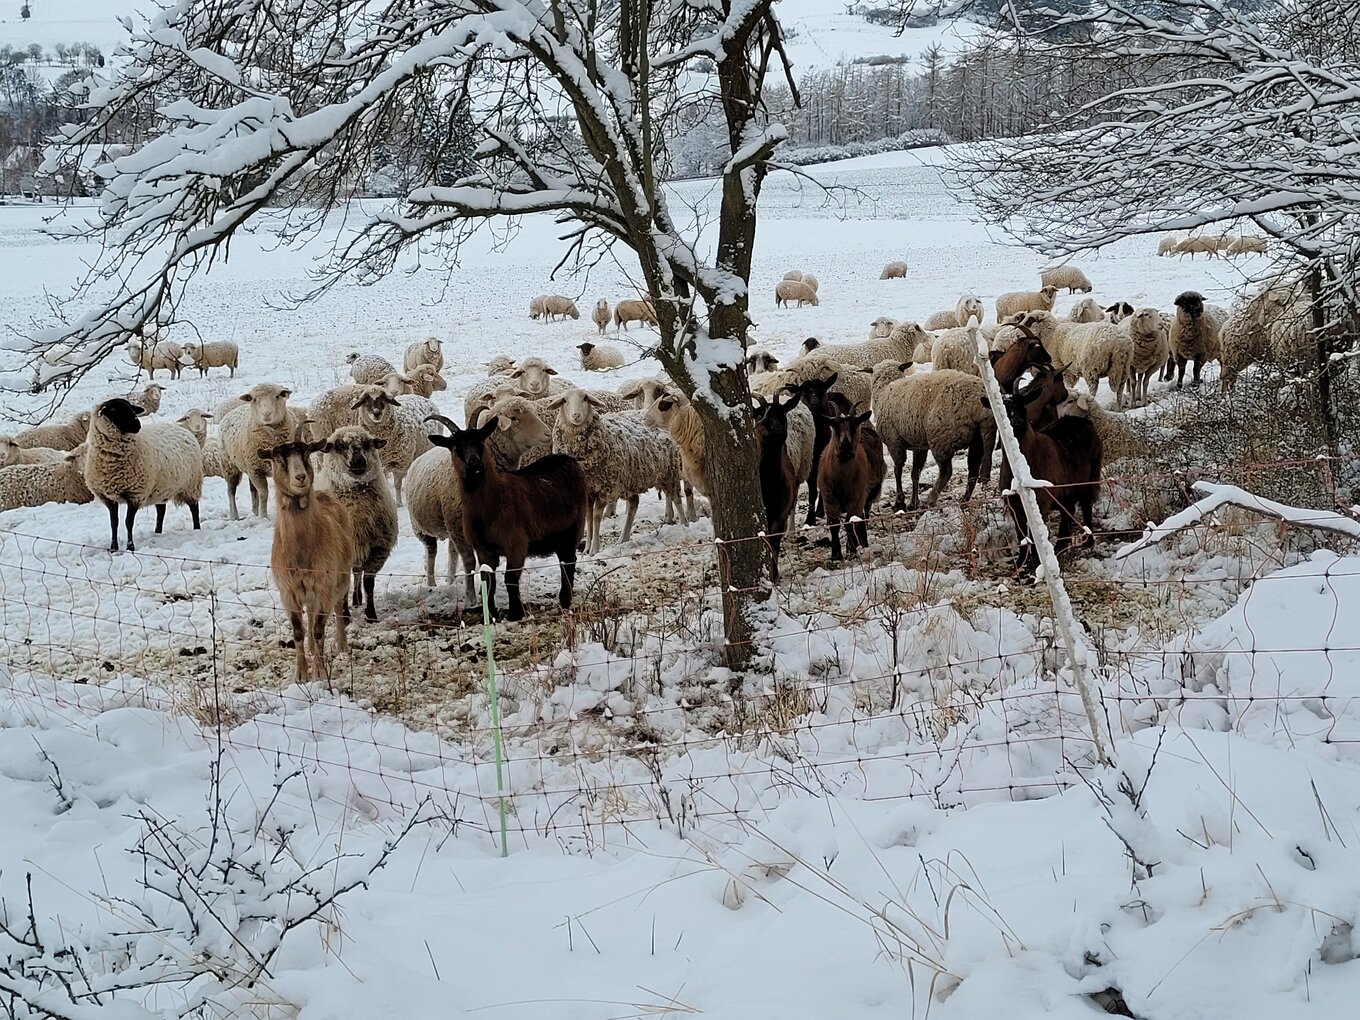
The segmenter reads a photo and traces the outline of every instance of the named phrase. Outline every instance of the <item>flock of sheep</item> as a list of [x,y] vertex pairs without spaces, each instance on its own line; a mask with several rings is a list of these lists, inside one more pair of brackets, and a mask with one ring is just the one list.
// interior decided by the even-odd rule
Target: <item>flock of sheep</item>
[[[98,500],[109,510],[112,551],[119,548],[119,507],[129,551],[139,509],[155,506],[158,534],[169,502],[188,506],[195,529],[204,478],[223,477],[233,520],[239,483],[246,478],[254,515],[268,518],[274,486],[273,574],[294,629],[298,678],[323,674],[326,620],[335,615],[341,648],[352,602],[374,620],[373,581],[395,548],[401,504],[426,551],[426,582],[433,587],[438,544],[448,541],[448,582],[464,574],[466,601],[473,605],[475,565],[505,568],[509,620],[525,615],[518,578],[528,556],[557,556],[561,571],[560,604],[571,606],[578,550],[600,552],[605,515],[622,511],[621,541],[629,540],[641,495],[655,489],[665,500],[666,521],[692,522],[711,488],[701,417],[665,376],[631,380],[616,388],[573,386],[541,357],[495,357],[465,396],[461,428],[432,399],[446,388],[442,343],[431,337],[408,346],[400,368],[380,355],[353,353],[346,359],[353,382],[331,388],[305,408],[292,406],[289,387],[262,382],[212,410],[192,409],[175,421],[155,421],[164,385],[153,381],[138,393],[110,397],[67,421],[0,438],[0,508]],[[1245,365],[1303,338],[1294,288],[1279,280],[1226,310],[1185,291],[1168,312],[1119,302],[1104,308],[1084,295],[1060,318],[1053,311],[1059,291],[1088,294],[1092,283],[1076,266],[1043,270],[1038,289],[1000,294],[989,324],[982,301],[973,294],[917,323],[878,318],[863,342],[832,344],[809,338],[786,363],[758,344],[746,356],[773,579],[778,582],[780,544],[806,486],[806,524],[826,518],[834,561],[862,550],[891,459],[895,476],[894,509],[916,509],[927,453],[939,470],[926,502],[933,506],[951,480],[955,455],[967,455],[966,501],[990,475],[997,429],[975,358],[974,324],[985,337],[1010,420],[1035,476],[1053,482],[1040,499],[1061,515],[1060,540],[1068,540],[1078,512],[1089,530],[1103,462],[1120,443],[1120,416],[1093,402],[1103,379],[1113,389],[1115,410],[1145,404],[1153,375],[1182,382],[1188,363],[1197,383],[1204,363],[1219,359],[1225,388]],[[226,342],[179,345],[160,340],[132,342],[128,360],[147,372],[238,367],[237,347]],[[597,302],[591,317],[600,330],[657,321],[650,301]],[[817,304],[818,280],[794,271],[776,286],[777,303]],[[598,373],[623,366],[623,352],[607,344],[581,343],[580,369]],[[547,294],[531,302],[531,318],[578,317],[573,301]],[[905,278],[905,263],[889,263],[881,278]],[[910,453],[911,499],[902,484]],[[1009,467],[1002,457],[1002,484],[1009,488]],[[1022,567],[1033,547],[1020,541]],[[1011,507],[1021,539],[1025,520]]]

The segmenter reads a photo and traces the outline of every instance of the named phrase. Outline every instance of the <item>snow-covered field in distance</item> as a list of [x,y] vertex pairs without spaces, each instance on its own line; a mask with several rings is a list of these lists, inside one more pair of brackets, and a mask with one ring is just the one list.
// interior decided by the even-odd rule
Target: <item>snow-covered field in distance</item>
[[[137,555],[107,554],[107,517],[99,506],[49,507],[0,515],[0,790],[8,815],[0,837],[0,896],[18,904],[27,870],[51,937],[128,926],[104,897],[139,899],[140,864],[128,854],[143,809],[199,834],[216,733],[196,726],[205,690],[183,687],[185,652],[221,637],[256,654],[223,731],[229,824],[248,835],[271,800],[293,862],[379,850],[429,792],[461,824],[419,829],[381,873],[321,926],[303,928],[252,997],[300,1020],[370,1020],[464,1015],[553,1020],[696,1015],[732,1020],[1008,1016],[1090,1020],[1090,994],[1120,987],[1136,1015],[1156,1019],[1339,1017],[1360,992],[1352,926],[1360,922],[1360,786],[1356,750],[1360,562],[1323,553],[1238,591],[1282,556],[1273,537],[1210,549],[1190,535],[1121,569],[1103,558],[1072,568],[1079,582],[1125,577],[1140,590],[1193,575],[1121,638],[1130,651],[1104,680],[1124,759],[1136,772],[1155,760],[1137,832],[1157,866],[1137,887],[1101,803],[1082,785],[1047,797],[1065,755],[1082,755],[1081,720],[1068,694],[1055,738],[1050,638],[1014,592],[949,571],[938,605],[904,628],[898,660],[878,626],[857,628],[831,615],[869,585],[911,581],[884,529],[870,533],[876,566],[830,575],[817,547],[790,564],[770,640],[783,675],[812,685],[808,715],[757,737],[716,736],[693,725],[691,678],[669,657],[649,691],[590,642],[547,691],[524,690],[507,674],[511,857],[498,858],[485,698],[434,704],[412,731],[374,707],[397,673],[381,636],[453,606],[450,590],[422,588],[423,551],[406,527],[378,587],[380,626],[356,625],[348,699],[291,687],[276,598],[267,576],[271,527],[261,520],[227,521],[221,480],[208,480],[201,534],[173,507],[160,537],[143,514]],[[212,405],[260,380],[289,383],[301,404],[346,377],[343,354],[361,348],[398,360],[405,343],[433,332],[445,341],[450,389],[436,401],[458,421],[464,392],[493,353],[546,356],[574,381],[601,385],[653,371],[642,361],[608,378],[576,372],[575,345],[593,336],[587,305],[628,295],[629,263],[551,282],[562,230],[540,216],[508,236],[479,235],[450,276],[413,265],[370,288],[342,286],[297,311],[276,307],[281,290],[304,287],[321,246],[277,251],[267,229],[240,237],[228,262],[192,286],[184,311],[199,332],[241,344],[242,372],[171,383],[160,416]],[[792,176],[768,183],[752,282],[758,339],[786,357],[805,336],[858,340],[876,315],[920,318],[972,289],[983,296],[1034,284],[1041,259],[976,225],[919,151],[813,169],[865,195],[846,207]],[[78,309],[94,296],[70,291],[96,243],[46,238],[39,207],[0,207],[0,319],[13,330],[47,318],[47,294]],[[1224,298],[1254,264],[1158,259],[1150,238],[1083,261],[1100,297],[1166,305],[1186,287]],[[648,495],[633,543],[617,545],[618,521],[606,522],[608,558],[582,564],[582,590],[617,563],[712,537],[708,524],[661,526],[659,502]],[[934,739],[939,677],[1008,693]],[[819,308],[774,309],[774,281],[795,266],[821,277]],[[846,678],[880,677],[901,668],[907,709],[867,709]],[[126,361],[110,360],[72,395],[69,410],[139,383]],[[527,319],[529,297],[551,289],[580,297],[582,320],[548,324]],[[663,739],[654,779],[645,754],[619,753],[640,704]],[[674,192],[707,219],[712,184],[687,181]],[[918,528],[950,529],[958,484]],[[35,399],[7,396],[0,431],[16,427]],[[532,611],[546,603],[556,582],[535,575],[525,594]],[[1158,613],[1185,618],[1186,634],[1156,639]],[[908,279],[879,282],[881,264],[902,257]],[[275,800],[273,781],[296,767],[304,774]],[[150,936],[137,944],[138,960],[171,941]],[[440,682],[457,667],[456,651],[440,652]],[[57,678],[24,675],[30,655]],[[498,628],[499,646],[529,625]],[[1144,729],[1146,709],[1170,729]],[[652,340],[635,332],[630,357]]]

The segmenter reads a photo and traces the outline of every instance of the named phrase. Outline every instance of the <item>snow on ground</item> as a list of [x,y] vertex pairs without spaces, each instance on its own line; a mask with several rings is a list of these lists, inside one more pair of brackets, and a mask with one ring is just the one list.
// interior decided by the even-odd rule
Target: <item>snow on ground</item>
[[[1334,1016],[1358,991],[1354,719],[1360,564],[1246,519],[1193,529],[1120,563],[1103,553],[1068,568],[1078,614],[1105,655],[1099,682],[1121,760],[1146,816],[1097,795],[1084,719],[1060,669],[1046,596],[1011,582],[1002,550],[1011,537],[996,501],[959,508],[956,488],[930,513],[873,522],[873,562],[829,570],[824,547],[793,541],[764,630],[761,671],[735,682],[714,664],[717,586],[709,523],[662,526],[660,502],[646,497],[634,540],[584,564],[572,626],[549,607],[555,571],[536,569],[526,585],[532,620],[495,629],[503,689],[510,859],[498,858],[495,771],[480,626],[458,614],[453,590],[423,588],[423,550],[407,529],[378,585],[380,624],[357,626],[334,693],[294,686],[267,567],[271,530],[263,520],[227,521],[222,481],[207,481],[201,534],[174,508],[160,537],[143,520],[138,553],[110,556],[103,508],[52,506],[0,516],[0,670],[0,792],[11,811],[0,844],[0,893],[13,905],[29,870],[44,937],[99,943],[104,961],[124,959],[102,932],[156,930],[126,951],[143,965],[160,955],[232,959],[270,939],[248,882],[211,894],[236,938],[180,936],[186,919],[138,887],[144,863],[128,852],[151,815],[204,843],[217,754],[227,831],[281,864],[279,880],[338,851],[374,855],[421,809],[424,818],[370,883],[288,937],[266,980],[247,995],[196,985],[215,1001],[305,1020],[454,1015],[594,1018],[697,1013],[717,1017],[1093,1015],[1090,996],[1118,988],[1134,1015],[1152,1018]],[[282,292],[304,288],[322,246],[280,251],[266,229],[239,238],[228,261],[191,287],[177,335],[233,338],[242,347],[241,373],[171,383],[161,416],[208,407],[260,380],[288,383],[299,405],[346,378],[344,354],[364,349],[399,361],[405,343],[432,333],[444,339],[450,388],[435,400],[459,421],[463,394],[493,354],[545,356],[572,380],[601,386],[652,372],[645,331],[622,335],[630,365],[607,379],[576,372],[575,344],[592,337],[588,306],[631,294],[627,262],[552,282],[561,229],[532,218],[507,235],[479,234],[447,277],[428,258],[369,288],[340,287],[298,310],[280,304]],[[1033,284],[1041,259],[972,223],[922,151],[816,168],[819,178],[858,191],[828,195],[793,177],[767,184],[752,284],[758,339],[786,358],[806,336],[858,340],[877,315],[921,318],[970,290],[984,297]],[[76,270],[98,241],[50,241],[35,208],[0,209],[0,315],[16,331],[68,302]],[[1166,306],[1187,287],[1223,299],[1257,264],[1157,259],[1153,240],[1124,243],[1085,263],[1100,298]],[[115,358],[82,383],[63,413],[143,382]],[[790,267],[820,276],[819,308],[774,309],[773,284]],[[554,289],[576,297],[585,318],[550,325],[527,319],[529,298]],[[1140,530],[1138,495],[1116,487],[1103,517]],[[710,183],[677,186],[674,202],[706,220]],[[16,429],[44,398],[11,396],[0,418]],[[879,282],[881,264],[903,257],[908,279]],[[1135,876],[1122,837],[1143,860]],[[184,989],[152,997],[163,1009]]]
[[[963,19],[945,19],[930,27],[904,29],[899,33],[893,26],[874,24],[862,17],[846,13],[847,4],[837,0],[781,0],[779,11],[780,22],[791,37],[785,46],[797,74],[813,68],[830,66],[842,60],[852,61],[877,57],[908,57],[914,68],[919,69],[921,55],[935,45],[946,55],[960,51],[980,31],[974,23]],[[866,8],[874,7],[874,3],[865,3]]]

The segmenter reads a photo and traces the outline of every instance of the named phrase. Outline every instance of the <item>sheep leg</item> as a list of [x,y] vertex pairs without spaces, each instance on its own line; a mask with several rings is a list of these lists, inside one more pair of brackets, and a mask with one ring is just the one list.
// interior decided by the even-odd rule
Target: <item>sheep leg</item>
[[1099,374],[1092,377],[1088,377],[1087,382],[1093,397],[1099,394],[1100,378]]
[[593,502],[590,509],[592,538],[588,548],[591,555],[598,554],[602,546],[602,522],[604,506],[598,500]]
[[199,503],[196,501],[188,501],[187,505],[190,509],[193,530],[201,530]]
[[906,505],[902,484],[902,476],[905,465],[905,451],[894,451],[893,456],[894,473],[896,485],[896,495],[893,506],[894,511],[901,512],[905,511]]
[[698,517],[696,508],[695,493],[693,485],[687,481],[683,481],[683,488],[687,506],[688,515],[690,522],[697,521]]
[[129,501],[127,505],[125,518],[126,532],[126,545],[127,551],[131,552],[135,551],[133,535],[133,527],[138,508],[135,503]]
[[[432,537],[420,536],[425,549],[425,559],[426,581],[427,587],[431,588],[435,587],[435,564],[438,548],[438,540]],[[456,554],[450,542],[449,563],[449,583],[453,582],[453,565]]]
[[256,516],[268,519],[268,477],[260,472],[251,472],[249,477],[252,493],[252,512]]
[[819,497],[818,490],[818,481],[819,457],[814,456],[812,468],[807,479],[808,493],[808,507],[805,522],[806,526],[811,526],[816,523]]
[[301,611],[293,611],[289,615],[295,652],[295,680],[300,682],[306,680],[308,675],[308,665],[305,647],[305,635]]
[[355,608],[359,608],[363,606],[363,589],[362,585],[363,573],[363,569],[361,565],[352,569],[351,574],[353,585],[353,591],[351,605]]
[[663,518],[663,524],[673,524],[676,520],[674,506],[670,493],[664,492],[662,493],[665,505],[665,510]]
[[1185,371],[1187,363],[1186,359],[1182,358],[1178,355],[1176,358],[1177,366],[1176,388],[1181,389],[1183,384]]
[[635,517],[639,504],[639,496],[634,495],[628,499],[626,516],[622,536],[620,541],[625,543],[630,539]]
[[155,505],[156,515],[155,534],[163,534],[163,524],[166,513],[166,503],[160,503]]
[[229,505],[229,515],[231,520],[236,521],[240,519],[236,498],[236,490],[241,477],[239,473],[233,474],[229,471],[225,478]]
[[668,492],[666,497],[668,502],[675,507],[678,515],[679,521],[682,525],[687,525],[693,522],[693,518],[687,514],[681,496],[681,491],[680,484],[677,482],[672,490]]
[[909,510],[916,510],[919,505],[919,478],[925,464],[927,452],[925,449],[912,449],[913,460],[911,469],[912,493]]
[[399,507],[403,505],[402,487],[405,475],[405,471],[393,469],[392,474],[392,478],[395,492],[394,492],[396,504]]
[[[927,500],[927,505],[931,507],[935,506],[941,493],[952,477],[952,465],[953,459],[952,454],[943,456],[936,455],[935,460],[937,467],[937,480]],[[924,460],[924,450],[921,455]]]
[[1197,388],[1200,384],[1200,378],[1202,363],[1200,358],[1196,357],[1193,362],[1193,375],[1191,384],[1192,388]]
[[119,537],[118,502],[106,499],[104,501],[109,513],[111,532],[111,542],[109,548],[111,552],[115,552],[119,551]]
[[365,602],[365,618],[369,621],[377,621],[377,616],[375,607],[374,592],[376,576],[372,573],[364,572],[363,577],[363,590]]

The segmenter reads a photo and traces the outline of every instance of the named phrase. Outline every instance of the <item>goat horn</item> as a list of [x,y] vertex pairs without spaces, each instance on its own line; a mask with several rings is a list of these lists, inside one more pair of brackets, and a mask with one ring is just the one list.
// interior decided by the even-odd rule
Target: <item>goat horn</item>
[[449,430],[451,434],[456,434],[459,430],[453,421],[443,415],[436,414],[425,417],[425,422],[436,422],[445,425]]
[[295,428],[293,440],[296,443],[302,443],[307,441],[305,433],[308,425],[312,423],[312,419],[303,419],[298,422]]

